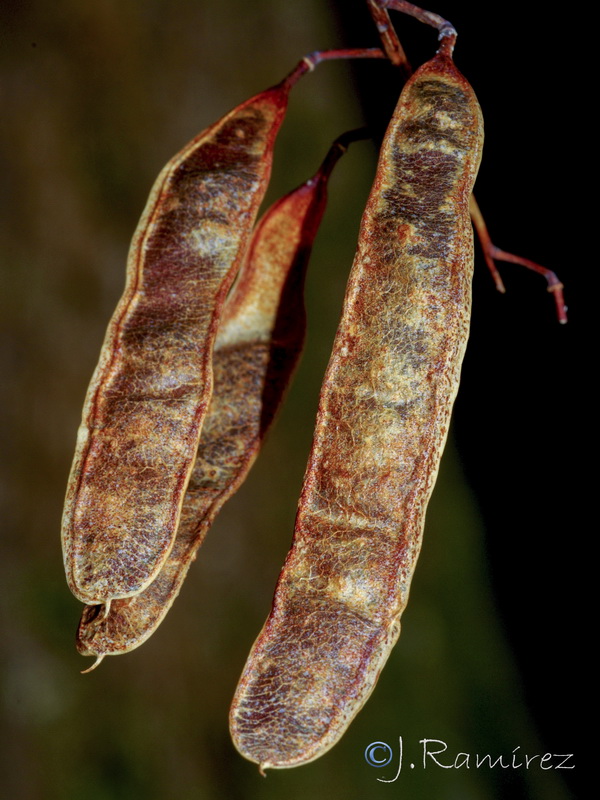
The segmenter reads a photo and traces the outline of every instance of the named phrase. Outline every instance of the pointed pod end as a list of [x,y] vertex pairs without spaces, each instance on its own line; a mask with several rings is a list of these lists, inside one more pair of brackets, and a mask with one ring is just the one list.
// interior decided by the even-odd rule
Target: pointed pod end
[[86,669],[81,671],[81,674],[87,674],[96,669],[103,660],[105,656],[105,654],[100,654],[102,655],[98,655],[95,661],[90,667]]

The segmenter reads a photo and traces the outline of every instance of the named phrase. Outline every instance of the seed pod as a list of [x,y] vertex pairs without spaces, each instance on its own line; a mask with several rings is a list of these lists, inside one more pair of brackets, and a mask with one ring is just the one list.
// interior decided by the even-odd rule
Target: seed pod
[[223,303],[247,247],[254,221],[269,179],[274,141],[286,111],[289,83],[285,81],[240,105],[196,138],[166,165],[155,183],[131,245],[125,292],[108,327],[99,362],[87,393],[63,516],[63,550],[68,583],[74,594],[85,603],[99,604],[134,595],[152,582],[171,549],[211,392],[212,348]]
[[335,744],[369,695],[400,631],[400,623],[421,542],[426,507],[433,487],[447,433],[468,334],[473,254],[469,199],[480,161],[483,135],[480,109],[471,87],[454,66],[446,43],[434,58],[418,70],[405,86],[383,143],[375,180],[362,221],[358,249],[349,281],[342,317],[322,389],[314,439],[298,511],[293,542],[277,585],[272,611],[250,654],[231,708],[231,730],[235,745],[243,755],[264,768],[294,766],[313,760]]
[[326,202],[326,183],[333,166],[345,148],[336,141],[318,174],[273,205],[265,214],[255,230],[246,259],[233,290],[225,305],[215,344],[213,360],[214,390],[202,432],[197,457],[183,504],[181,518],[174,545],[161,571],[145,590],[132,597],[112,601],[108,614],[101,614],[102,606],[86,606],[78,629],[77,644],[80,654],[97,656],[97,664],[105,655],[125,653],[139,646],[157,629],[177,596],[188,570],[216,515],[225,502],[240,486],[252,466],[274,417],[302,348],[306,325],[303,292],[305,270]]
[[110,323],[100,357],[87,394],[63,512],[62,539],[66,577],[73,594],[87,604],[110,604],[112,600],[132,596],[145,589],[158,574],[173,544],[185,491],[188,483],[212,389],[212,349],[224,301],[245,252],[270,173],[275,137],[284,118],[290,87],[322,61],[351,58],[384,58],[382,51],[376,48],[318,51],[304,57],[281,83],[246,101],[200,135],[167,164],[153,188],[130,248],[125,292]]

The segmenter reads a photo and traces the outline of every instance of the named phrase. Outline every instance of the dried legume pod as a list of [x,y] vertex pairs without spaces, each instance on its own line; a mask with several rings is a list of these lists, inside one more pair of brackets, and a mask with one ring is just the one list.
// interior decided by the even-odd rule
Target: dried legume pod
[[251,652],[236,691],[230,716],[233,740],[241,754],[265,768],[294,766],[314,760],[335,744],[368,697],[397,638],[422,537],[426,509],[440,463],[468,335],[473,261],[473,240],[468,204],[481,157],[483,131],[480,109],[472,89],[451,61],[455,32],[447,25],[438,54],[414,74],[403,90],[383,144],[374,183],[361,224],[358,249],[348,284],[343,312],[322,389],[313,444],[299,506],[292,548],[280,575],[271,612]]
[[246,249],[255,217],[269,178],[275,136],[284,116],[289,88],[285,82],[243,103],[192,141],[164,168],[153,188],[130,249],[126,290],[110,323],[97,368],[88,391],[66,501],[63,526],[63,544],[67,577],[73,593],[85,603],[105,603],[141,592],[155,578],[171,548],[211,391],[212,348],[222,305]]
[[196,138],[165,166],[154,187],[130,247],[125,293],[109,325],[99,362],[87,393],[63,514],[63,554],[69,587],[86,604],[105,604],[105,614],[112,600],[132,596],[144,590],[156,577],[171,549],[212,389],[212,350],[223,303],[241,263],[270,174],[274,142],[285,113],[290,88],[320,61],[341,58],[384,57],[379,49],[320,51],[304,58],[284,81],[243,103]]

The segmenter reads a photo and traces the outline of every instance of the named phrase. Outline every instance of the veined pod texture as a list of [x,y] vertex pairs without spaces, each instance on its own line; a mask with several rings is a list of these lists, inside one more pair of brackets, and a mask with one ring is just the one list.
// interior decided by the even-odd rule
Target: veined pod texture
[[297,766],[317,758],[336,743],[368,697],[397,638],[422,537],[426,507],[433,488],[447,434],[469,328],[474,240],[469,215],[469,200],[481,157],[484,127],[475,95],[442,45],[437,55],[414,74],[403,90],[384,141],[374,183],[361,224],[358,248],[347,289],[343,312],[322,389],[314,437],[298,511],[293,542],[277,584],[272,610],[249,656],[234,697],[230,718],[233,741],[241,754],[265,768]]
[[303,297],[303,283],[310,252],[326,204],[326,184],[332,164],[329,158],[316,176],[274,204],[264,215],[256,228],[243,266],[225,305],[214,348],[213,363],[213,394],[203,427],[197,457],[183,504],[181,518],[174,545],[160,573],[145,590],[131,597],[113,601],[106,615],[101,606],[85,606],[78,630],[77,643],[79,653],[98,657],[124,653],[139,646],[158,628],[178,594],[190,566],[220,508],[242,483],[256,458],[299,358],[305,337],[306,318]]
[[71,591],[86,604],[110,604],[111,600],[141,593],[157,576],[172,546],[212,387],[212,349],[223,304],[248,246],[253,224],[270,176],[274,141],[286,110],[289,84],[285,81],[241,104],[187,145],[161,172],[152,190],[130,248],[125,292],[109,325],[99,362],[87,393],[64,509],[62,537],[66,574]]

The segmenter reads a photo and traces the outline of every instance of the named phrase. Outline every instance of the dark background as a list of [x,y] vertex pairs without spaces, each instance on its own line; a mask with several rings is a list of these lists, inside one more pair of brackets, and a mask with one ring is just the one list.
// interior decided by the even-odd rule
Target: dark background
[[[277,2],[117,0],[34,2],[0,4],[2,91],[1,152],[2,370],[2,725],[1,786],[11,798],[257,798],[318,796],[565,800],[576,796],[575,782],[587,763],[577,726],[588,711],[590,618],[581,565],[596,530],[581,512],[589,496],[592,444],[589,330],[582,323],[583,268],[591,263],[590,216],[582,193],[592,182],[591,92],[584,34],[592,22],[548,16],[545,2],[522,2],[518,7],[450,2],[435,6],[459,31],[455,62],[476,88],[486,121],[486,145],[476,194],[497,245],[554,268],[564,281],[571,322],[559,327],[542,278],[507,264],[502,272],[509,293],[498,296],[481,259],[477,258],[472,331],[449,443],[428,515],[424,546],[398,643],[371,699],[336,748],[311,765],[262,777],[234,752],[227,730],[227,709],[250,645],[264,620],[289,541],[313,426],[320,381],[330,352],[360,218],[374,172],[375,148],[368,142],[354,144],[332,177],[330,205],[316,244],[307,287],[310,331],[304,359],[280,419],[247,483],[224,509],[164,624],[144,646],[85,677],[72,641],[80,607],[64,583],[59,542],[61,506],[85,392],[110,315],[122,290],[127,247],[153,181],[162,166],[190,138],[242,100],[281,78],[302,54],[321,48],[378,44],[361,0]],[[296,87],[277,148],[270,200],[311,175],[336,135],[367,120],[382,131],[399,94],[398,77],[385,63],[325,64]],[[365,746],[381,739],[395,747],[402,734],[407,758],[418,761],[418,740],[427,737],[447,742],[450,764],[456,753],[576,753],[576,771],[406,768],[395,784],[376,781],[395,775],[395,763],[380,771],[364,762]],[[435,47],[435,32],[394,13],[397,28],[414,66],[429,58]]]

